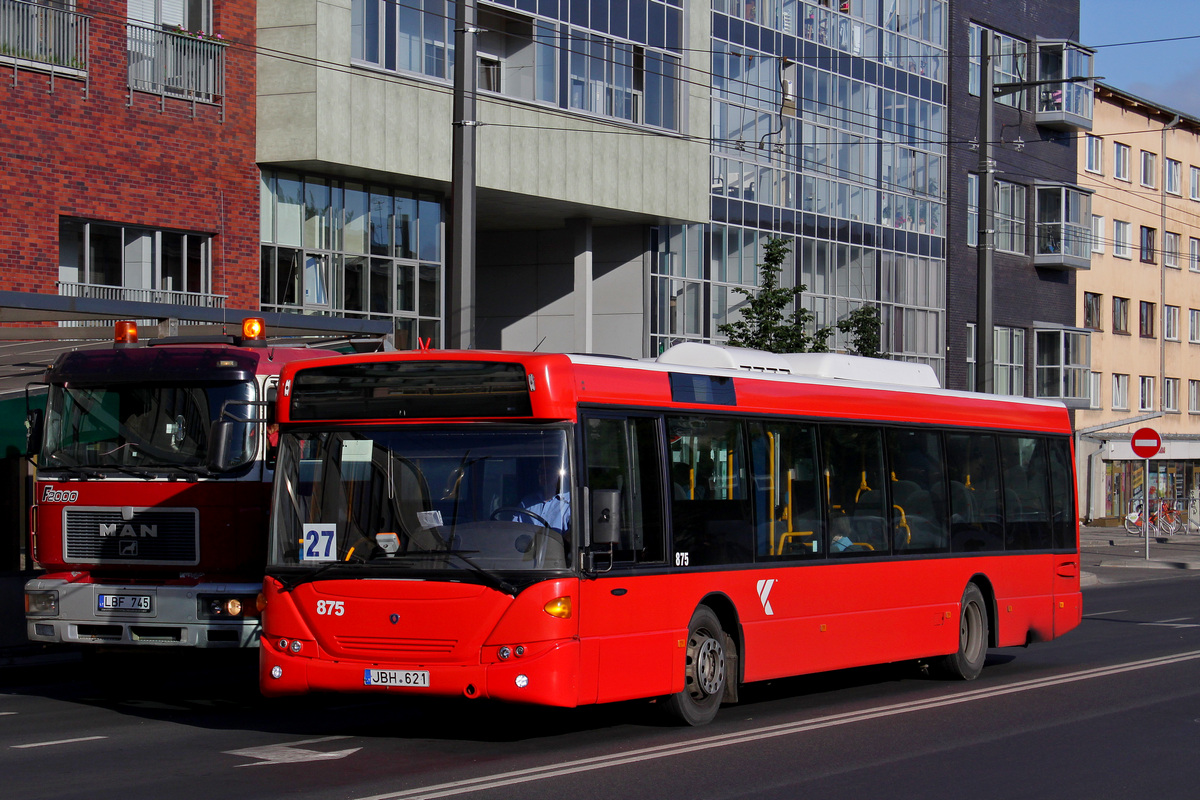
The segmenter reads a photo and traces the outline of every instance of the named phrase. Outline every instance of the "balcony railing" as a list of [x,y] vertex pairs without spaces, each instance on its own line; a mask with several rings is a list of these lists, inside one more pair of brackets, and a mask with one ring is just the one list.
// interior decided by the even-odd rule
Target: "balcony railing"
[[133,23],[127,25],[129,87],[133,90],[157,94],[161,97],[177,97],[197,102],[222,103],[225,92],[225,43]]
[[75,12],[21,0],[0,0],[0,59],[28,68],[41,68],[51,71],[87,72],[89,18]]
[[59,296],[70,297],[143,302],[178,305],[203,308],[224,308],[227,296],[220,295],[171,290],[147,289],[107,285],[59,281],[57,284]]

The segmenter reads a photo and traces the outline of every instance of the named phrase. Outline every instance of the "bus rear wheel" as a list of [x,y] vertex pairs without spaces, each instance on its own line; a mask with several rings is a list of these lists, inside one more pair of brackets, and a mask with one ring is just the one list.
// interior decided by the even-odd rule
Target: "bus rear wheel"
[[667,698],[665,704],[667,711],[686,724],[696,726],[707,724],[714,718],[721,704],[728,678],[726,645],[728,641],[717,617],[709,607],[701,606],[696,610],[689,624],[686,649],[685,686],[682,691]]
[[980,675],[985,662],[989,638],[987,613],[983,594],[975,583],[971,583],[966,587],[961,601],[959,646],[957,652],[947,656],[940,662],[938,671],[947,677],[965,680],[973,680]]

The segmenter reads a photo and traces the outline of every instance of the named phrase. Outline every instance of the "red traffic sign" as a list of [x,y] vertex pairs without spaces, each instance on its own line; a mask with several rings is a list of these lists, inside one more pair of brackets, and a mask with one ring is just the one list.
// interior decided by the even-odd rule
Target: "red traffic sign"
[[1143,427],[1134,432],[1131,443],[1134,454],[1142,459],[1148,459],[1157,455],[1162,445],[1161,438],[1157,431],[1148,427]]

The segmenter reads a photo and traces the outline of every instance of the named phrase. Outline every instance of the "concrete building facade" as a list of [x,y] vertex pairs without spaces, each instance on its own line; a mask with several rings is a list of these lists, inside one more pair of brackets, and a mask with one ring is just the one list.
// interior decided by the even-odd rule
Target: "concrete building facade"
[[[1200,487],[1200,304],[1200,120],[1107,85],[1096,86],[1094,126],[1080,144],[1078,168],[1081,185],[1092,190],[1092,269],[1079,274],[1077,290],[1078,325],[1091,331],[1092,359],[1088,408],[1077,411],[1077,473],[1081,489],[1081,508],[1086,519],[1116,521],[1149,495],[1192,507],[1191,520],[1197,520],[1194,495]],[[1164,443],[1160,453],[1151,462],[1148,480],[1144,461],[1131,451],[1131,434],[1142,426],[1156,430]]]

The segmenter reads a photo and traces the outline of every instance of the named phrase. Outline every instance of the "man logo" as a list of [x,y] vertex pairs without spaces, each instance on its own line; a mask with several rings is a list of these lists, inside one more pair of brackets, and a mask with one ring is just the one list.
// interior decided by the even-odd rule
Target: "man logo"
[[119,550],[119,555],[123,557],[136,557],[138,554],[138,542],[135,540],[121,540]]
[[777,579],[768,579],[757,581],[757,591],[765,613],[767,615],[773,615],[773,610],[769,601],[769,595]]

